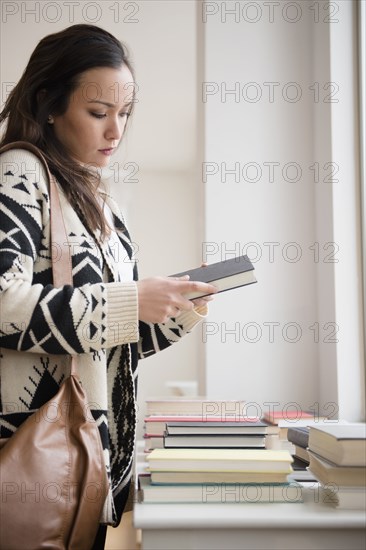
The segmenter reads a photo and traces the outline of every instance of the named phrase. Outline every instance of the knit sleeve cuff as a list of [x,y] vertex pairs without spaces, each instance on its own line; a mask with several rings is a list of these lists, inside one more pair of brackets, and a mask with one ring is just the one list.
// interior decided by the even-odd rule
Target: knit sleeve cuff
[[110,283],[106,285],[107,297],[107,312],[106,335],[106,340],[105,347],[115,347],[113,346],[129,343],[137,343],[139,339],[138,304],[138,299],[137,286],[135,282],[127,282],[121,283]]
[[186,332],[190,332],[195,326],[207,316],[208,312],[208,306],[206,305],[204,306],[198,307],[190,311],[183,311],[176,319],[176,323],[180,324]]

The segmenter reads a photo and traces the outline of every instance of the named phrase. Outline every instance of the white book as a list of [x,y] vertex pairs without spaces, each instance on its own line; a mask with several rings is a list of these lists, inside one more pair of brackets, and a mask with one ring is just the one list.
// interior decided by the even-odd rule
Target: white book
[[282,502],[293,503],[302,501],[302,486],[296,482],[280,484],[262,484],[258,483],[248,484],[242,484],[236,483],[232,484],[224,483],[197,484],[191,485],[152,485],[149,476],[139,476],[140,494],[144,503],[199,503],[203,504],[224,503],[238,503],[242,504],[246,503],[275,502]]

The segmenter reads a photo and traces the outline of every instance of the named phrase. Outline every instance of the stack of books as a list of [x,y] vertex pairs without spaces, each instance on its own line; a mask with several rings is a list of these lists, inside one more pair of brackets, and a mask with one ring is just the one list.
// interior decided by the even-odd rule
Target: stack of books
[[315,482],[317,481],[313,473],[308,469],[310,457],[309,459],[308,446],[309,432],[310,428],[306,426],[300,426],[298,427],[292,427],[287,429],[287,439],[293,446],[293,451],[292,453],[294,461],[292,465],[294,472],[290,477],[291,479],[303,482]]
[[263,414],[263,420],[269,424],[269,436],[267,439],[267,448],[275,450],[287,450],[292,454],[294,454],[295,449],[293,444],[287,439],[288,428],[295,425],[295,422],[302,418],[313,418],[310,414],[304,411],[293,410],[287,411],[268,411]]
[[302,500],[302,488],[297,482],[288,482],[287,476],[292,472],[292,458],[288,451],[274,451],[263,449],[233,449],[189,448],[168,449],[154,449],[147,457],[149,475],[143,475],[139,477],[142,500],[149,503],[158,502],[194,502],[198,503],[209,502],[297,502]]
[[179,423],[184,425],[193,424],[197,424],[203,426],[208,426],[212,423],[219,423],[222,425],[239,423],[247,420],[245,416],[245,402],[241,400],[236,401],[232,400],[210,400],[204,397],[197,397],[195,398],[170,398],[151,399],[147,400],[147,415],[144,420],[144,432],[145,451],[148,452],[156,448],[164,448],[164,436],[167,429],[167,425],[173,423]]
[[309,455],[307,448],[308,448],[309,432],[310,428],[305,426],[301,427],[292,427],[288,429],[287,433],[287,437],[288,441],[294,445],[294,450],[293,454],[297,459],[302,461],[305,467],[308,465],[310,460]]
[[309,469],[324,488],[324,501],[332,504],[339,508],[362,509],[366,508],[366,424],[338,424],[338,425],[315,427],[311,425],[309,435],[308,450],[310,462]]
[[296,448],[296,444],[288,436],[289,430],[294,428],[307,427],[311,425],[319,425],[326,421],[326,418],[317,416],[312,412],[298,409],[290,410],[285,409],[281,411],[272,411],[264,413],[263,420],[269,424],[269,436],[267,442],[267,448],[276,449],[288,450],[292,455],[296,455],[296,451],[302,454],[302,458],[307,455]]

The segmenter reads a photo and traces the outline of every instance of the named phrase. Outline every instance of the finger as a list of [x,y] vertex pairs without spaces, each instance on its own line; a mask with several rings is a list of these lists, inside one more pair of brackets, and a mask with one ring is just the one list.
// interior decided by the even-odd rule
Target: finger
[[176,300],[173,307],[175,310],[179,310],[180,312],[185,311],[190,311],[195,308],[194,307],[193,301],[188,299],[183,296],[180,296],[180,298]]
[[[181,308],[177,306],[173,306],[171,307],[171,311],[169,317],[172,318],[176,318],[180,316],[184,310],[184,306],[183,304]],[[193,309],[191,306],[189,309]]]
[[171,277],[169,278],[177,281],[181,281],[181,280],[185,281],[186,279],[186,281],[190,279],[190,277],[187,273],[187,275],[185,275],[178,277]]
[[218,291],[217,287],[211,284],[198,281],[179,281],[180,289],[177,291],[183,294],[191,292],[202,292],[202,294],[213,294]]

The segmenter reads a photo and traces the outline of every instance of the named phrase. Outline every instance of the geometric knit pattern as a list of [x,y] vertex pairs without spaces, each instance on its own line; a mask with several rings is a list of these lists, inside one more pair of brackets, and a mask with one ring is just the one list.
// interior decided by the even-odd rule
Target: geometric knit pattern
[[73,286],[53,287],[51,257],[62,253],[62,247],[50,241],[50,216],[48,182],[43,166],[33,154],[25,150],[13,149],[1,155],[0,190],[0,312],[0,437],[10,437],[28,416],[55,395],[70,369],[69,354],[77,354],[80,378],[88,397],[92,414],[98,425],[111,481],[112,496],[111,512],[103,518],[105,522],[116,525],[120,522],[112,502],[130,481],[135,439],[137,367],[138,360],[153,354],[180,340],[202,318],[199,311],[184,313],[164,324],[149,324],[138,321],[136,291],[137,270],[133,258],[133,247],[119,207],[109,196],[105,195],[121,245],[131,261],[131,280],[121,281],[115,252],[108,241],[101,242],[97,232],[90,234],[59,188],[59,193],[72,259]]

